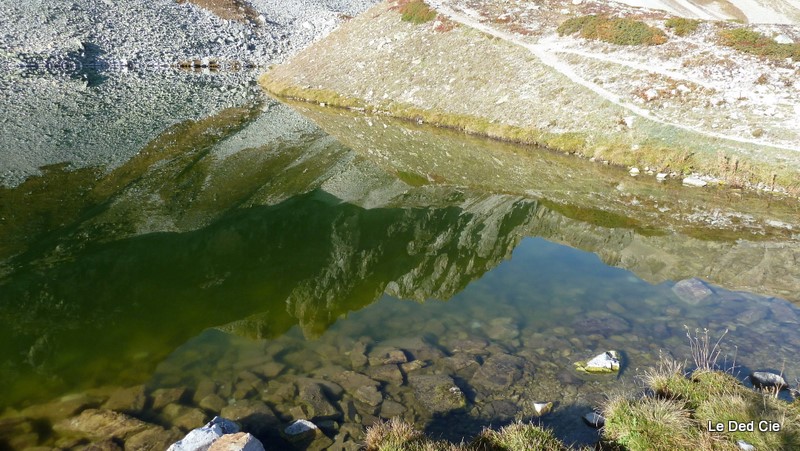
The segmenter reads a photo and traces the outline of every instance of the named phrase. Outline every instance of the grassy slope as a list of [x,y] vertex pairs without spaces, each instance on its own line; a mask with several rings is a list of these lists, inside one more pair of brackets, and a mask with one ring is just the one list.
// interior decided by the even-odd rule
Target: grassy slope
[[631,128],[620,125],[628,111],[605,100],[586,88],[579,86],[540,62],[527,50],[461,25],[442,33],[438,20],[418,25],[402,21],[399,13],[391,10],[391,3],[382,3],[347,23],[327,38],[294,57],[289,63],[275,68],[260,79],[262,85],[275,95],[339,106],[379,111],[395,116],[463,130],[467,132],[505,140],[542,145],[566,152],[591,156],[624,165],[648,166],[687,173],[695,171],[711,174],[733,184],[774,184],[798,192],[800,184],[794,159],[776,150],[766,155],[756,146],[709,137],[639,118]]

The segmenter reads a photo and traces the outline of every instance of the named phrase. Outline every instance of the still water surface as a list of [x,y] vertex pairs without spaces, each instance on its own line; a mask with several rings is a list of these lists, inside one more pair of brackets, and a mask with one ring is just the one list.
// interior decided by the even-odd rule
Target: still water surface
[[[73,392],[145,384],[148,393],[164,387],[186,387],[190,396],[180,402],[211,416],[226,406],[259,402],[284,422],[302,415],[336,421],[333,430],[399,415],[438,435],[457,440],[474,434],[483,426],[531,416],[534,401],[555,401],[556,411],[541,420],[569,442],[590,443],[597,435],[579,419],[615,390],[637,391],[637,375],[666,355],[682,360],[690,358],[686,333],[705,328],[716,338],[725,332],[723,363],[743,377],[752,369],[776,369],[791,379],[800,373],[795,357],[800,341],[797,306],[771,294],[792,292],[798,253],[792,232],[743,231],[693,225],[690,233],[664,223],[643,227],[635,208],[593,209],[602,193],[594,186],[590,194],[542,187],[565,164],[585,165],[576,171],[597,175],[614,197],[633,182],[623,172],[586,163],[564,163],[562,157],[531,150],[550,170],[521,188],[487,189],[487,181],[447,183],[448,172],[433,175],[404,167],[387,168],[386,159],[369,157],[382,151],[380,136],[400,155],[406,139],[415,152],[456,152],[451,147],[489,154],[495,146],[522,167],[517,153],[492,142],[460,141],[451,135],[393,125],[373,137],[352,129],[350,139],[373,144],[362,153],[342,135],[335,139],[283,105],[268,100],[171,128],[118,168],[54,166],[16,186],[0,188],[0,251],[0,407],[8,413]],[[589,378],[574,371],[573,364],[612,348],[624,354],[623,368],[619,375]],[[759,280],[735,280],[714,266],[721,260],[760,255],[750,266],[774,265],[763,273],[763,289],[741,291],[740,286],[760,287]],[[680,189],[644,183],[626,189],[671,206],[684,201]],[[332,381],[339,388],[327,391],[328,405],[315,405],[307,396],[308,379]],[[728,285],[692,281],[705,294],[694,298],[672,288],[678,280],[696,277]],[[357,391],[351,370],[368,376],[378,395]],[[167,426],[179,424],[163,412],[145,411],[137,413]],[[774,214],[785,220],[785,205],[743,214],[742,218]],[[44,433],[34,445],[55,440]],[[746,195],[733,206],[749,205]]]

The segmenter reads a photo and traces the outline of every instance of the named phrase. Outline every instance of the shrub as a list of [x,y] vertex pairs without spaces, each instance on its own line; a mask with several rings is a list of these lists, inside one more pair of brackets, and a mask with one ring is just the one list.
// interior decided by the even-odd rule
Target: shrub
[[723,44],[739,51],[773,59],[782,59],[791,58],[796,61],[800,61],[800,44],[796,43],[790,44],[782,44],[778,43],[773,39],[753,30],[742,27],[731,29],[723,30],[719,32],[719,36]]
[[668,39],[661,29],[649,26],[643,22],[627,18],[611,18],[604,16],[589,15],[570,18],[558,27],[557,32],[562,36],[577,33],[584,38],[598,40],[619,45],[656,45],[663,44]]
[[677,17],[675,18],[670,18],[665,22],[665,26],[673,31],[676,35],[681,36],[685,36],[690,34],[696,31],[701,21],[697,20]]
[[401,19],[404,21],[411,22],[415,24],[421,24],[433,20],[437,15],[436,11],[428,6],[423,0],[400,0],[396,8],[401,14]]

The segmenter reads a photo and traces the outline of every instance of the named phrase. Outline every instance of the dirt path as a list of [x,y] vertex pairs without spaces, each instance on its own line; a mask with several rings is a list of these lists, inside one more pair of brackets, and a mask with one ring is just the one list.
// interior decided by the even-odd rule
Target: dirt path
[[[508,42],[525,48],[537,57],[541,62],[577,84],[586,88],[612,103],[629,111],[634,115],[658,123],[713,138],[785,150],[800,152],[800,146],[783,146],[746,138],[707,131],[679,123],[667,121],[653,114],[647,109],[623,100],[616,94],[578,75],[569,64],[562,61],[554,54],[560,51],[552,42],[546,40],[536,43],[527,42],[517,35],[497,29],[463,13],[455,10],[440,0],[429,0],[428,3],[440,13],[452,20]],[[616,60],[611,62],[619,64]]]

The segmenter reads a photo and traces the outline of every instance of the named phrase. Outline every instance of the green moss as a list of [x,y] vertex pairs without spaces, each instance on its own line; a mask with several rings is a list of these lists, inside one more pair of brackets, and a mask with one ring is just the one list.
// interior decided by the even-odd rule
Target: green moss
[[437,15],[436,11],[431,8],[422,0],[415,0],[409,1],[405,0],[401,0],[398,6],[398,10],[401,14],[401,20],[416,24],[420,24],[428,22],[434,19]]
[[723,44],[739,51],[764,57],[771,59],[783,59],[790,58],[796,61],[800,61],[800,43],[786,44],[782,44],[778,43],[773,39],[747,28],[742,27],[731,29],[723,30],[719,32],[719,36]]
[[567,20],[558,27],[557,32],[561,35],[571,35],[577,33],[582,37],[588,39],[598,40],[618,45],[659,45],[667,41],[667,37],[660,29],[649,26],[643,22],[627,18],[611,18],[604,16],[589,15],[571,18]]
[[665,23],[665,26],[673,31],[676,35],[681,36],[686,36],[695,32],[699,26],[701,22],[700,20],[689,19],[680,17],[669,18]]

